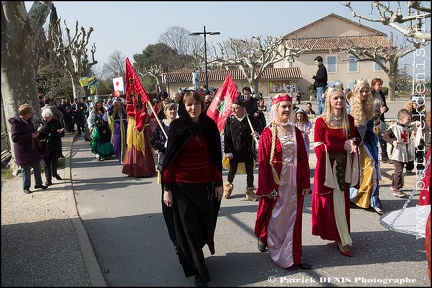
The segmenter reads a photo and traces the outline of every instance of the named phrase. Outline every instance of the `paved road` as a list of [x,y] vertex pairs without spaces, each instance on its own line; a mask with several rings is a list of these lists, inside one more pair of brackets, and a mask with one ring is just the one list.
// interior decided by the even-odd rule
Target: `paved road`
[[[389,278],[393,281],[409,281],[404,286],[428,286],[424,248],[424,239],[418,239],[414,236],[390,231],[380,224],[379,215],[373,211],[351,208],[351,226],[354,245],[352,251],[355,257],[349,258],[340,255],[335,244],[311,235],[310,197],[305,201],[303,227],[304,260],[312,264],[315,269],[311,271],[289,271],[278,267],[271,260],[268,253],[258,253],[253,232],[257,203],[246,200],[243,192],[246,185],[245,175],[237,175],[234,181],[233,199],[223,199],[216,234],[216,254],[211,256],[206,248],[204,249],[212,280],[209,286],[285,286],[287,282],[300,281],[294,286],[383,286],[373,281],[384,281]],[[88,148],[89,143],[79,139],[73,144],[72,181],[79,213],[84,223],[106,282],[108,286],[194,286],[193,278],[185,278],[164,224],[160,206],[161,191],[156,177],[139,179],[125,176],[121,172],[121,166],[116,159],[98,162]],[[382,182],[381,197],[385,212],[401,209],[406,200],[392,197],[388,180]],[[392,167],[388,165],[382,169],[384,174],[391,173]],[[314,157],[311,153],[311,167],[314,167]],[[414,176],[410,176],[408,182],[413,185]],[[413,200],[409,206],[413,206],[417,201]],[[274,275],[276,280],[268,281]]]

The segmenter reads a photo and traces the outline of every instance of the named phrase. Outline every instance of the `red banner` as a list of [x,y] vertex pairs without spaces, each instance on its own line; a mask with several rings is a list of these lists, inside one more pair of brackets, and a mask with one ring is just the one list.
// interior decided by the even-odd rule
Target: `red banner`
[[238,95],[237,87],[230,74],[228,74],[224,82],[214,97],[208,109],[206,114],[215,121],[217,125],[220,133],[224,129],[225,123],[228,116],[232,114],[231,106],[233,101],[237,99]]
[[127,100],[126,108],[127,114],[135,118],[137,131],[141,132],[145,124],[147,116],[147,102],[149,102],[149,98],[140,80],[128,58],[126,58],[126,102]]

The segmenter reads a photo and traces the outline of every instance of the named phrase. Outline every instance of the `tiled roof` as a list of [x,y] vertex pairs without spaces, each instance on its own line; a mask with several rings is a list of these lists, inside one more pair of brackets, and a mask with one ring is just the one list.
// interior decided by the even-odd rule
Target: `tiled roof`
[[380,31],[364,25],[360,24],[360,22],[356,22],[336,14],[332,13],[329,14],[302,27],[291,32],[285,35],[284,38],[288,38],[291,37],[297,33],[297,32],[312,26],[315,24],[318,24],[328,18],[333,17],[337,18],[344,21],[348,23],[351,23],[358,26],[368,30],[371,31],[370,34],[375,34],[380,35],[387,36],[386,34]]
[[[301,72],[299,67],[293,67],[291,68],[269,68],[265,69],[261,79],[269,79],[273,80],[284,79],[301,79],[302,77]],[[208,70],[208,81],[224,81],[229,72],[234,80],[246,80],[246,79],[240,70],[236,69],[237,70]],[[191,82],[192,72],[181,72],[173,72],[163,73],[163,77],[166,77],[166,81],[170,83],[176,83]],[[201,71],[200,76],[200,81],[205,82],[205,73]]]
[[388,47],[392,45],[392,44],[388,39],[381,35],[362,35],[358,36],[350,36],[328,37],[310,37],[306,38],[290,39],[290,45],[292,45],[296,48],[300,48],[309,47],[313,51],[328,51],[330,50],[337,51],[339,47],[343,48],[348,46],[349,47],[363,48],[380,47]]

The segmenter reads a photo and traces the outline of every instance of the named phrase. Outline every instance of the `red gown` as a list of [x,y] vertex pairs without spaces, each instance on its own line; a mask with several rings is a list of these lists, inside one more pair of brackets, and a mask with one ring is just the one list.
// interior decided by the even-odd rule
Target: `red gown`
[[[314,148],[317,159],[314,181],[314,185],[312,199],[312,234],[327,240],[333,240],[346,245],[353,245],[349,241],[344,244],[341,238],[341,234],[350,239],[350,199],[349,190],[350,184],[345,182],[345,173],[347,154],[344,148],[344,144],[347,139],[355,137],[355,131],[354,120],[352,116],[348,115],[350,126],[348,138],[343,129],[335,129],[328,127],[323,118],[318,118],[315,123],[314,138],[314,143],[324,143],[324,145],[319,145]],[[335,161],[337,161],[336,172],[336,176],[340,191],[343,195],[342,206],[345,206],[337,211],[334,211],[340,207],[334,205],[334,197],[335,189],[325,186],[326,180],[326,176],[330,171],[326,171],[326,156],[330,157],[330,162],[333,167]],[[343,224],[347,229],[339,229],[336,214],[343,215],[338,221],[347,221]]]
[[136,108],[137,101],[133,97],[126,106],[126,109],[128,117],[128,126],[126,135],[127,149],[123,165],[122,172],[124,174],[135,177],[151,177],[156,175],[155,154],[150,144],[149,136],[151,138],[151,127],[149,121],[149,115],[144,111],[145,105],[141,110]]
[[[256,195],[261,196],[259,202],[255,226],[255,236],[263,240],[267,245],[269,253],[273,261],[283,268],[287,268],[301,263],[302,249],[302,214],[304,198],[301,191],[310,188],[310,172],[307,153],[301,131],[293,126],[295,133],[295,137],[289,136],[284,136],[280,139],[276,137],[273,165],[270,165],[269,161],[272,142],[272,130],[268,127],[264,128],[260,137],[258,152],[258,184]],[[286,182],[280,185],[275,182],[271,166],[274,166],[280,180]],[[278,191],[277,197],[271,199],[264,195],[270,194],[273,190]]]

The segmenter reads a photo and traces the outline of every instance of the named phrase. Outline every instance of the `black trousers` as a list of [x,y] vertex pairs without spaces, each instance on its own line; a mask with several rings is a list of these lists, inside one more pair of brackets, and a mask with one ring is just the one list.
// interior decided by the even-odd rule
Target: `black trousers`
[[[250,160],[245,160],[244,162],[246,170],[247,178],[247,186],[249,187],[253,187],[254,178],[253,171],[254,167],[253,166],[253,158],[248,159]],[[228,182],[233,182],[235,175],[237,172],[238,164],[241,163],[233,159],[229,159],[230,167],[228,174]]]

